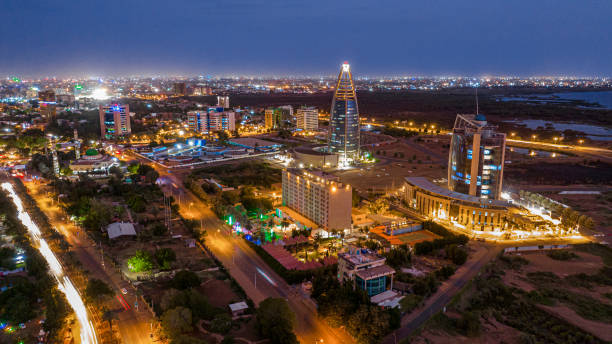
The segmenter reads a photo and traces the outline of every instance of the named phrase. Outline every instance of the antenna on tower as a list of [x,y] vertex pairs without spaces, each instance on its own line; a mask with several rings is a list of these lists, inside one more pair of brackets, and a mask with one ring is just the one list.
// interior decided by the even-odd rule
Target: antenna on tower
[[479,113],[478,95],[478,87],[476,87],[475,90],[476,106],[476,115],[480,114]]

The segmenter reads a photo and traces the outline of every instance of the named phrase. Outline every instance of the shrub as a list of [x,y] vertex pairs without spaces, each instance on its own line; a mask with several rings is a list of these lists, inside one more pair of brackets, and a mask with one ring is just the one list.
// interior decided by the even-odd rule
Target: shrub
[[171,282],[172,286],[177,289],[182,290],[188,289],[199,286],[201,282],[200,278],[194,272],[186,270],[182,270],[177,272]]
[[154,266],[153,258],[149,252],[144,250],[137,250],[134,256],[133,256],[127,260],[128,269],[132,272],[147,272],[152,270]]
[[400,300],[400,305],[402,312],[408,313],[411,312],[419,306],[423,300],[423,296],[414,294],[409,294]]
[[577,255],[573,252],[566,250],[552,250],[547,253],[548,258],[549,257],[555,260],[565,261],[578,258],[579,256]]
[[227,334],[230,330],[232,326],[232,318],[226,313],[220,313],[214,317],[210,324],[210,328],[212,332],[223,334]]

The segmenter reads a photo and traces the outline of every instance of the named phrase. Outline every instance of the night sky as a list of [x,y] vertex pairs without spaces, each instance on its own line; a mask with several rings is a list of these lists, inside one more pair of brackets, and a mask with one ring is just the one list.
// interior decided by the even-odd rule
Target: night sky
[[0,0],[0,75],[36,76],[151,75],[326,75],[336,73],[343,60],[351,62],[355,75],[423,75],[427,76],[458,75],[468,76],[503,75],[537,76],[546,75],[612,76],[612,1],[570,0],[358,0],[346,1],[324,0]]

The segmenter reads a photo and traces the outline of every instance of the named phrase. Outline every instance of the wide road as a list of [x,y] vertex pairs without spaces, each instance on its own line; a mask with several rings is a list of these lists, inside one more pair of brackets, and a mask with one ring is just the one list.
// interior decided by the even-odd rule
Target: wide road
[[257,304],[269,297],[278,297],[285,298],[296,315],[297,321],[295,332],[301,343],[312,343],[319,342],[337,344],[355,342],[344,330],[331,328],[323,321],[317,317],[316,305],[310,298],[302,293],[300,287],[289,285],[269,267],[242,238],[233,237],[221,220],[211,211],[209,206],[205,204],[183,186],[180,177],[156,166],[160,176],[158,182],[166,192],[172,193],[181,204],[181,213],[186,218],[199,220],[202,226],[207,232],[206,243],[213,253],[229,271],[232,276],[242,287],[250,298]]
[[404,316],[401,322],[401,327],[386,337],[382,342],[386,344],[394,344],[409,336],[414,331],[424,324],[431,316],[442,310],[461,289],[473,278],[477,275],[482,267],[497,256],[503,250],[503,246],[498,245],[494,246],[477,243],[477,252],[465,264],[461,266],[451,278],[443,283],[434,295],[428,298],[424,306]]
[[129,293],[123,296],[131,308],[127,310],[115,299],[116,306],[112,310],[117,316],[118,329],[123,343],[130,344],[149,344],[154,342],[150,336],[151,330],[152,315],[143,309],[141,304],[139,311],[133,306],[136,299],[134,291],[127,281],[122,280],[118,272],[114,269],[109,261],[105,260],[104,266],[102,266],[102,256],[89,237],[71,222],[65,220],[66,215],[60,207],[47,196],[47,189],[42,185],[30,181],[26,186],[30,195],[34,198],[38,206],[48,217],[51,225],[63,234],[85,270],[89,271],[89,277],[99,279],[111,286],[116,295],[122,295],[121,289],[125,288]]
[[207,231],[206,244],[229,271],[232,276],[242,287],[248,296],[256,304],[269,297],[280,297],[285,298],[296,315],[297,322],[295,332],[301,343],[329,343],[333,344],[354,343],[354,339],[342,329],[334,329],[318,318],[315,304],[309,297],[303,294],[298,286],[294,287],[289,285],[268,266],[243,239],[233,237],[224,223],[213,213],[208,205],[203,202],[184,187],[181,174],[175,170],[170,171],[161,165],[126,151],[125,155],[134,160],[149,164],[155,168],[160,175],[158,183],[166,193],[172,194],[180,203],[180,210],[183,217],[200,221],[202,228]]

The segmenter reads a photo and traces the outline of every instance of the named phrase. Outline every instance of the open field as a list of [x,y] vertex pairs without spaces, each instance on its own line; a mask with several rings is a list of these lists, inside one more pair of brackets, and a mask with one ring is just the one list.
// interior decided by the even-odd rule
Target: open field
[[612,301],[608,296],[612,282],[609,276],[612,252],[609,247],[585,243],[569,250],[525,253],[519,256],[503,256],[486,267],[485,271],[454,299],[448,307],[447,312],[433,317],[411,343],[445,343],[449,342],[468,343],[512,343],[540,342],[555,343],[598,343],[612,341]]

